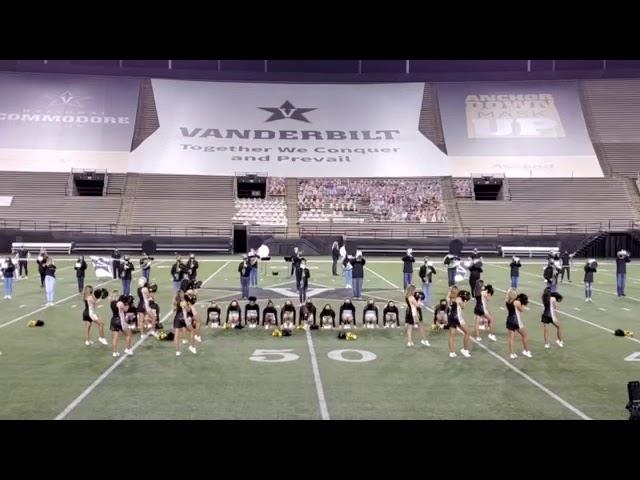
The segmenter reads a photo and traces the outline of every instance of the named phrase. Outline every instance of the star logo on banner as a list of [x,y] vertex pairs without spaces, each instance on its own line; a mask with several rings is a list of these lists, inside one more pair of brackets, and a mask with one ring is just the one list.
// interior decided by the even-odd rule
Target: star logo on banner
[[265,122],[269,122],[284,119],[289,119],[312,123],[303,115],[306,113],[317,109],[315,108],[296,108],[291,102],[287,100],[279,107],[257,107],[272,114]]
[[58,106],[68,106],[80,108],[84,108],[82,102],[91,98],[89,97],[82,97],[73,95],[69,90],[53,97],[52,101],[50,102],[49,107]]

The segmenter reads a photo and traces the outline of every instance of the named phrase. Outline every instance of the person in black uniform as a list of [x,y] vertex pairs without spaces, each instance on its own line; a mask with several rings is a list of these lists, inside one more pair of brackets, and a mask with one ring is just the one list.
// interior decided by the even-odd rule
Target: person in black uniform
[[130,288],[132,277],[132,273],[135,269],[133,264],[126,254],[121,261],[120,270],[120,276],[122,280],[123,294],[128,296],[130,293]]
[[277,327],[278,323],[278,312],[273,303],[270,299],[269,299],[265,308],[263,311],[262,321],[262,325],[267,329],[273,326]]
[[560,347],[564,346],[561,329],[557,316],[556,310],[557,308],[557,304],[562,301],[562,296],[558,293],[552,293],[549,288],[545,288],[542,295],[543,311],[541,317],[541,321],[543,325],[545,349],[550,348],[548,337],[548,327],[550,323],[556,328],[557,334],[556,344]]
[[174,343],[176,350],[175,356],[181,356],[181,340],[180,338],[183,333],[190,333],[190,344],[189,349],[192,353],[196,353],[194,333],[191,321],[193,317],[189,317],[188,307],[189,307],[185,294],[182,290],[178,290],[174,299],[174,312],[175,312],[173,325],[175,334],[174,339]]
[[249,288],[251,267],[250,267],[247,255],[243,255],[242,260],[239,264],[238,271],[240,275],[241,293],[241,299],[248,299],[249,295]]
[[407,336],[407,346],[410,347],[414,346],[412,339],[413,330],[417,324],[417,326],[421,337],[421,344],[428,347],[431,346],[426,336],[422,314],[423,302],[424,297],[422,293],[417,291],[414,285],[409,285],[405,291],[405,301],[407,304],[407,309],[405,315],[405,321]]
[[391,325],[394,327],[399,325],[399,312],[397,306],[394,305],[393,301],[389,301],[383,310],[383,327],[388,329]]
[[46,249],[41,248],[40,252],[36,260],[41,281],[41,288],[44,288],[45,278],[45,271],[46,265],[48,258],[49,258],[47,254]]
[[567,280],[571,283],[570,276],[570,264],[571,256],[568,251],[569,250],[565,250],[561,256],[561,262],[562,267],[561,276],[561,282],[564,282],[564,277],[566,271],[567,276]]
[[77,259],[74,268],[76,271],[77,282],[78,288],[78,292],[81,293],[84,287],[84,282],[85,274],[87,267],[87,265],[84,259],[84,256],[82,256]]
[[477,248],[474,248],[470,256],[470,260],[472,261],[481,258],[481,257]]
[[483,271],[482,267],[483,263],[480,257],[476,257],[471,259],[471,264],[469,267],[469,278],[470,290],[475,297],[476,283],[479,279],[480,281],[481,274]]
[[142,275],[147,281],[148,283],[150,280],[150,271],[151,267],[152,259],[146,252],[143,252],[143,256],[141,257],[139,261]]
[[518,358],[514,351],[514,346],[515,332],[518,332],[522,338],[523,349],[522,354],[530,359],[532,355],[528,348],[528,335],[520,316],[521,312],[528,310],[528,298],[526,294],[518,294],[515,289],[508,289],[506,296],[507,319],[506,324],[509,355],[511,359]]
[[449,311],[448,303],[446,298],[440,300],[439,304],[435,305],[434,310],[434,315],[433,319],[432,330],[441,329],[448,329],[448,309]]
[[585,291],[585,302],[592,302],[592,285],[594,281],[594,275],[597,271],[597,267],[598,265],[595,259],[588,259],[584,267],[584,271],[585,273],[584,277]]
[[254,249],[251,249],[248,255],[248,259],[250,268],[250,286],[254,287],[258,286],[258,276],[259,258],[257,254]]
[[[294,247],[294,251],[292,256],[291,259],[291,269],[290,276],[294,276],[296,269],[297,269],[302,257],[301,253],[299,251],[298,247]],[[295,287],[298,289],[298,286]]]
[[132,330],[126,320],[126,316],[129,306],[127,302],[128,297],[119,294],[117,290],[113,290],[110,299],[110,306],[112,314],[110,325],[110,329],[112,333],[112,354],[114,358],[120,356],[118,345],[120,333],[124,333],[126,341],[126,346],[124,350],[125,355],[133,355],[132,346]]
[[249,302],[245,306],[244,316],[246,325],[250,328],[255,328],[258,326],[260,318],[260,307],[256,302],[257,298],[255,296],[251,296],[248,298]]
[[436,274],[435,267],[434,269],[433,264],[429,259],[429,257],[424,257],[424,264],[420,268],[418,274],[422,282],[422,292],[424,296],[424,304],[428,306],[431,302],[432,282],[432,276]]
[[54,305],[54,301],[56,280],[55,274],[57,266],[53,263],[53,259],[51,257],[47,257],[45,266],[44,267],[44,274],[45,290],[47,305],[52,306]]
[[[352,271],[351,275],[352,279],[353,293],[355,299],[361,299],[362,293],[363,284],[364,276],[364,268],[366,261],[363,256],[363,252],[357,249],[355,257],[349,260],[352,266]],[[355,322],[355,315],[354,320]]]
[[242,324],[242,314],[241,309],[239,304],[235,299],[227,306],[226,317],[226,323],[228,327],[234,328],[236,325],[241,326]]
[[448,287],[455,285],[455,275],[457,267],[457,263],[458,263],[460,259],[458,256],[451,253],[448,253],[445,257],[443,261],[444,265],[447,267],[448,281]]
[[220,323],[221,315],[221,309],[217,304],[215,300],[211,300],[211,301],[207,309],[207,317],[206,324],[211,326],[211,328],[215,328],[219,327]]
[[13,284],[15,272],[15,266],[12,261],[10,257],[6,257],[6,259],[2,263],[0,267],[2,274],[4,285],[4,299],[11,299],[13,291]]
[[322,328],[335,328],[335,317],[336,315],[330,304],[326,304],[320,313],[320,322]]
[[[29,251],[22,244],[18,251],[19,267],[19,275],[21,278],[28,279],[28,263]],[[22,274],[24,269],[24,275]]]
[[616,273],[617,293],[618,297],[626,296],[625,292],[626,274],[626,264],[630,262],[630,254],[626,250],[622,249],[616,254]]
[[172,266],[170,271],[171,275],[174,292],[181,289],[181,285],[182,281],[188,273],[188,269],[183,263],[179,254],[176,258],[176,262]]
[[415,259],[413,256],[411,247],[406,251],[406,255],[402,257],[403,267],[403,289],[407,290],[406,289],[408,285],[412,284],[413,266],[414,261],[415,263]]
[[337,263],[340,257],[339,245],[337,241],[334,241],[332,247],[332,273],[333,277],[338,275],[337,270]]
[[185,292],[184,297],[187,303],[186,309],[186,316],[187,324],[191,327],[192,335],[192,341],[189,349],[191,353],[196,354],[195,342],[202,343],[202,339],[200,335],[201,322],[196,308],[197,296],[194,290],[189,290]]
[[303,259],[296,270],[296,282],[298,286],[299,298],[301,306],[306,300],[306,298],[310,274],[309,270],[306,265],[306,261]]
[[197,271],[199,267],[199,264],[195,257],[195,254],[191,253],[189,259],[187,263],[187,267],[188,269],[187,273],[191,281],[196,281],[197,277]]
[[356,324],[356,314],[355,307],[351,301],[351,299],[347,298],[340,307],[339,312],[339,324],[344,328],[351,328],[352,324],[355,328]]
[[292,300],[286,300],[285,303],[281,309],[280,315],[282,327],[285,329],[290,329],[294,327],[296,323],[296,311],[291,301]]
[[510,265],[511,288],[518,289],[519,275],[519,271],[522,266],[519,257],[513,255]]
[[312,303],[311,299],[307,299],[305,303],[300,306],[299,311],[299,324],[303,326],[316,325],[316,308]]
[[363,314],[362,321],[363,325],[367,328],[372,328],[378,326],[378,308],[375,304],[374,300],[369,299],[363,310]]
[[470,292],[460,291],[457,286],[453,286],[449,289],[449,293],[447,298],[449,310],[448,321],[449,338],[448,336],[449,357],[452,358],[458,357],[455,351],[455,338],[458,327],[463,333],[463,347],[460,351],[464,357],[470,357],[469,345],[470,337],[469,331],[463,317],[463,310],[467,302],[471,299]]
[[121,255],[118,249],[114,249],[111,256],[112,260],[112,267],[113,279],[121,278]]

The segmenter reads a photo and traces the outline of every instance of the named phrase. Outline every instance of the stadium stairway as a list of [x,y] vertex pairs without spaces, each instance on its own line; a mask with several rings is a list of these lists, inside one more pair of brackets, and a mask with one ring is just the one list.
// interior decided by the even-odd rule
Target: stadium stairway
[[132,214],[139,181],[139,174],[135,173],[128,173],[125,180],[124,185],[121,206],[118,218],[117,227],[117,234],[126,234],[126,229]]
[[286,178],[286,194],[287,216],[287,221],[286,238],[299,238],[300,234],[298,222],[299,217],[298,206],[298,182],[297,178]]
[[452,181],[452,177],[445,177],[447,178],[442,178],[440,182],[442,191],[443,201],[446,207],[448,223],[451,228],[454,235],[462,234],[462,225],[457,202],[455,195]]
[[629,199],[636,212],[636,213],[640,212],[640,193],[637,186],[635,182],[632,178],[624,177],[618,177],[623,180]]

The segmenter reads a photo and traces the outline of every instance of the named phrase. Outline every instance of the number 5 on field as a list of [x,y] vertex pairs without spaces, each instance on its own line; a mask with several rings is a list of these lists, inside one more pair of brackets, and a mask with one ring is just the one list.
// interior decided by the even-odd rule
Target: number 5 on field
[[[300,358],[296,353],[290,353],[293,349],[256,349],[253,353],[248,359],[259,362],[270,362],[268,363],[283,362],[294,361]],[[267,358],[267,356],[275,356],[279,358]]]

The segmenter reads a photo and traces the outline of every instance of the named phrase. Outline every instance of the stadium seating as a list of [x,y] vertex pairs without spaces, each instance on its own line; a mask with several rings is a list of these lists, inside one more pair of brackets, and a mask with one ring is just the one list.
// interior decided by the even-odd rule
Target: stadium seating
[[262,225],[287,226],[286,205],[284,198],[278,198],[276,199],[236,199],[235,204],[236,212],[232,219],[234,221],[250,224]]

